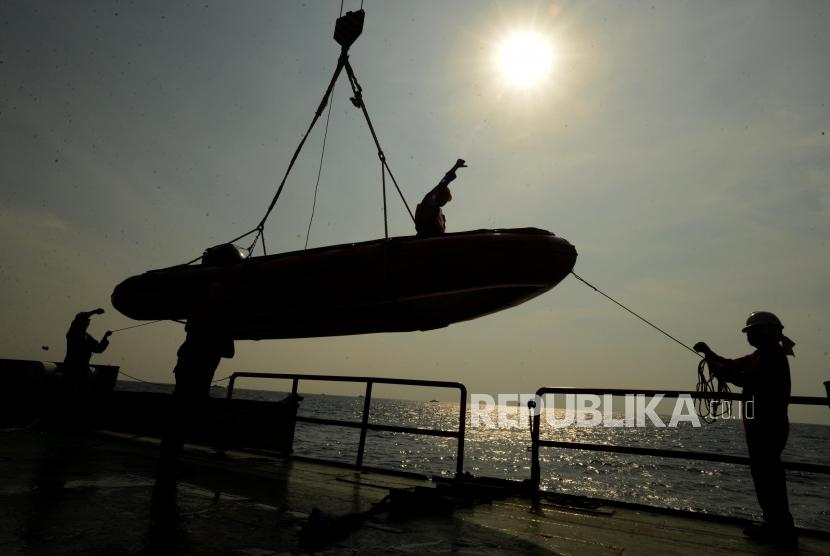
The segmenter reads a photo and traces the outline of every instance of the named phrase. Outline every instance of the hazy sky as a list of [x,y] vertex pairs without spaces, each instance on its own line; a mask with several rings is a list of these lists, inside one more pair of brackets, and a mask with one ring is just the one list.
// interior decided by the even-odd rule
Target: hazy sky
[[[777,312],[797,346],[791,363],[794,394],[822,395],[830,373],[830,109],[830,2],[600,2],[366,1],[365,33],[351,49],[351,58],[382,145],[412,207],[458,157],[466,158],[447,208],[448,230],[536,226],[566,238],[578,248],[576,272],[689,343],[703,339],[726,356],[751,351],[739,329],[752,309]],[[256,226],[312,116],[336,63],[339,47],[331,38],[340,2],[122,2],[4,2],[0,11],[0,357],[62,360],[65,330],[75,312],[102,306],[108,311],[89,328],[94,335],[133,324],[110,306],[111,289],[127,276],[185,261]],[[698,358],[631,317],[571,277],[552,291],[518,308],[432,332],[237,343],[237,357],[221,364],[217,379],[237,370],[376,375],[462,381],[472,393],[531,392],[542,386],[692,389]],[[377,238],[383,235],[379,165],[361,114],[349,103],[345,78],[336,89],[311,247]],[[324,129],[320,125],[308,143],[265,232],[270,252],[303,249]],[[171,382],[176,349],[184,337],[181,325],[164,323],[114,334],[111,348],[95,361],[116,364],[141,379]],[[519,91],[507,86],[493,64],[496,47],[507,34],[533,28],[555,44],[554,70],[540,88]],[[391,234],[414,233],[399,199],[390,196]],[[446,398],[439,393],[380,389],[379,395]],[[827,408],[817,408],[809,417],[827,420]]]

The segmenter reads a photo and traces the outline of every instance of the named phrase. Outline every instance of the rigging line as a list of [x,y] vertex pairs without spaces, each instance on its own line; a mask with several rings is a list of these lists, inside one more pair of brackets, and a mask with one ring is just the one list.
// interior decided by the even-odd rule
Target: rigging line
[[153,384],[152,382],[135,377],[126,373],[119,369],[118,373],[136,381],[148,384]]
[[383,162],[389,175],[392,180],[399,195],[414,224],[415,221],[414,216],[392,172],[384,157]]
[[343,12],[344,0],[341,0],[340,13],[340,17],[342,17]]
[[135,328],[141,327],[162,322],[169,320],[169,321],[174,322],[181,324],[186,324],[186,321],[179,320],[175,319],[160,319],[158,320],[146,322],[140,324],[134,325],[129,326],[113,330],[110,332],[114,333]]
[[122,331],[140,327],[149,325],[161,322],[167,319],[158,319],[160,320],[156,320],[134,325],[129,326],[117,329],[110,331],[113,333],[120,332]]
[[[310,236],[310,232],[315,212],[319,185],[321,177],[327,138],[327,134],[329,127],[330,117],[334,101],[333,91],[330,99],[325,127],[318,173],[315,186],[312,210],[307,230],[307,235],[305,243],[304,250],[307,249]],[[341,13],[342,11],[342,2],[341,4]]]
[[395,178],[390,169],[384,153],[364,103],[362,96],[362,89],[347,58],[344,63],[351,87],[355,95],[352,99],[353,104],[362,110],[364,116],[375,144],[378,151],[378,156],[388,172],[413,222],[415,221],[414,216]]
[[260,235],[266,221],[273,209],[282,192],[289,174],[295,163],[309,135],[325,108],[335,84],[343,68],[347,63],[347,52],[343,50],[338,60],[337,66],[321,101],[307,130],[296,149],[292,157],[275,195],[271,201],[266,212],[257,227],[258,232],[257,237],[252,245],[252,249]]
[[580,281],[631,314],[685,348],[695,354],[696,356],[701,357],[699,353],[664,330],[657,326],[616,300],[606,294],[593,285],[588,282],[571,270],[571,274],[575,276]]
[[382,159],[381,162],[382,184],[383,207],[384,227],[385,239],[388,239],[388,221],[387,208],[386,187],[386,183],[385,178],[386,170]]

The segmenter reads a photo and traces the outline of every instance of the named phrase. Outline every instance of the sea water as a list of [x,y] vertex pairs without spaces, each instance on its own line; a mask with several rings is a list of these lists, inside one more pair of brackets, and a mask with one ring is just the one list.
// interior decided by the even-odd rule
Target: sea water
[[[728,516],[761,519],[748,466],[681,459],[674,459],[558,448],[540,447],[541,486],[544,490]],[[681,422],[678,427],[579,427],[575,425],[559,428],[542,425],[542,439],[747,456],[741,421],[732,419],[697,427]],[[468,407],[464,452],[464,470],[473,475],[523,481],[531,476],[530,431],[526,412],[515,416],[513,428],[472,427]],[[363,462],[367,466],[449,477],[455,475],[457,439],[380,431],[368,431]],[[459,403],[372,398],[369,423],[451,431],[458,430]],[[798,526],[830,532],[830,475],[787,471],[790,508]],[[302,423],[296,423],[294,454],[350,464],[356,461],[360,429]],[[792,423],[783,460],[827,464],[830,460],[830,426]],[[363,397],[305,394],[297,415],[360,422],[364,404]],[[236,389],[233,397],[276,401],[284,398],[286,393]],[[119,381],[117,389],[171,391],[171,386]],[[212,395],[224,396],[224,389],[214,387]]]

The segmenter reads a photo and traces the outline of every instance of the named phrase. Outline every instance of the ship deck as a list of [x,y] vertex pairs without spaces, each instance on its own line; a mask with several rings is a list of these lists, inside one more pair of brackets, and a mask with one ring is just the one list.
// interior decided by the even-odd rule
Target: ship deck
[[[584,498],[545,495],[535,499],[489,487],[462,498],[438,494],[441,484],[424,478],[349,469],[321,463],[238,452],[221,455],[210,449],[187,445],[175,504],[151,505],[158,448],[156,440],[99,432],[71,434],[10,430],[0,433],[0,472],[5,479],[0,491],[0,554],[234,554],[254,556],[309,553],[334,554],[417,554],[428,553],[493,554],[787,554],[781,547],[748,540],[743,535],[740,520],[646,508]],[[830,554],[830,535],[804,531],[799,538],[798,554]],[[314,533],[305,538],[300,533],[315,507],[337,520],[316,519]],[[391,492],[396,494],[390,505],[375,506]],[[371,515],[360,514],[374,507],[381,510]]]

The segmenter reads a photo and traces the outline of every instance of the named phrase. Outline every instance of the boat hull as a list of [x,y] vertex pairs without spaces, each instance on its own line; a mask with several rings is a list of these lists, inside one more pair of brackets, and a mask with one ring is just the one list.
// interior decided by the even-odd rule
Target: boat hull
[[252,258],[237,263],[224,265],[191,265],[151,271],[128,279],[117,286],[112,295],[113,306],[123,314],[136,320],[185,319],[214,283],[223,283],[233,306],[231,328],[236,339],[273,339],[430,330],[516,306],[553,288],[573,269],[577,254],[572,244],[544,230],[528,229],[486,230],[448,234],[430,238],[402,237]]

